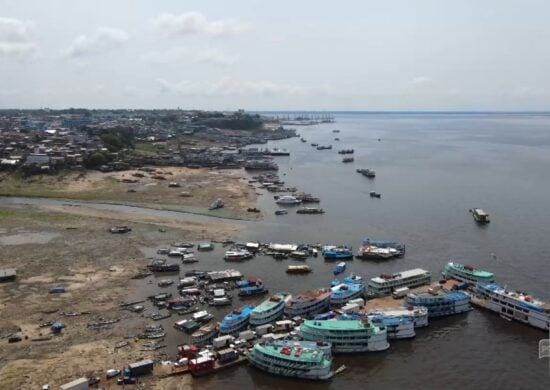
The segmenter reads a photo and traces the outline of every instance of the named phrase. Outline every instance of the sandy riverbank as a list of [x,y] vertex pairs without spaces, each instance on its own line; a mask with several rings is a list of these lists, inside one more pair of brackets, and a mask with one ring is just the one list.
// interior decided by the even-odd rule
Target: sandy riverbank
[[[135,335],[150,321],[135,313],[119,309],[118,304],[130,298],[136,290],[137,282],[131,279],[138,269],[148,263],[141,249],[178,240],[221,239],[233,237],[239,226],[227,222],[205,223],[153,217],[139,214],[98,210],[84,207],[51,206],[41,208],[27,207],[0,207],[0,268],[17,268],[17,282],[0,283],[0,384],[3,389],[35,389],[48,382],[52,389],[77,377],[103,375],[106,368],[119,368],[130,362],[151,356],[151,352],[142,352],[143,342],[130,338],[128,346],[115,350],[114,345],[129,335]],[[52,336],[49,327],[39,328],[40,323],[60,320],[66,327],[60,336]],[[102,331],[91,330],[87,324],[100,318],[119,320]],[[108,227],[122,223],[132,225],[132,233],[115,236],[108,232]],[[13,333],[21,334],[25,340],[9,345],[6,337]],[[63,294],[48,294],[49,287],[63,285],[68,291]],[[42,337],[52,337],[44,341],[31,341]],[[66,316],[68,312],[89,314]]]
[[[247,212],[248,207],[255,207],[256,197],[255,189],[248,186],[246,181],[242,177],[242,170],[193,169],[181,167],[162,167],[150,172],[134,170],[106,173],[96,171],[74,172],[62,172],[56,175],[37,175],[24,179],[15,174],[0,173],[0,195],[13,196],[32,196],[92,201],[100,201],[136,205],[153,208],[195,212],[224,217],[255,220],[261,218],[261,214]],[[210,211],[208,207],[216,198],[221,198],[225,204],[224,208]],[[170,182],[177,183],[178,187],[169,187]]]

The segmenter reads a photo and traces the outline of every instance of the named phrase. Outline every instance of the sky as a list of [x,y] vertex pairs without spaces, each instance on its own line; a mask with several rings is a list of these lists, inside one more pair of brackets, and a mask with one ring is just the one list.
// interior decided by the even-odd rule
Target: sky
[[413,0],[275,1],[259,0],[216,1],[158,0],[0,0],[0,108],[154,108],[276,110],[496,110],[549,110],[550,103],[550,0]]

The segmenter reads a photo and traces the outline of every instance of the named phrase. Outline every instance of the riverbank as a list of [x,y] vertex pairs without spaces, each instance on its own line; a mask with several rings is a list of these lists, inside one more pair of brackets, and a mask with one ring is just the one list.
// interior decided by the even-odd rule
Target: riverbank
[[[134,296],[139,282],[131,278],[149,262],[143,249],[179,240],[226,239],[233,237],[238,231],[238,226],[222,222],[204,222],[156,217],[137,213],[66,206],[0,206],[0,268],[17,268],[17,281],[0,284],[0,336],[3,347],[0,356],[0,382],[4,388],[36,389],[46,382],[55,387],[84,374],[91,376],[102,374],[107,367],[118,368],[145,356],[142,343],[134,340],[135,335],[151,321],[140,314],[120,309],[118,305]],[[132,226],[132,233],[121,235],[110,234],[109,226],[125,224]],[[60,335],[53,335],[48,324],[58,320],[65,326]],[[8,344],[7,337],[12,334],[22,335],[23,341]],[[62,285],[67,292],[60,294],[50,294],[49,288]],[[90,323],[107,322],[106,326],[94,330]],[[116,349],[115,345],[125,340],[129,343],[125,347]]]
[[[261,213],[251,213],[246,210],[255,206],[257,196],[255,190],[247,185],[246,181],[242,179],[240,170],[193,169],[181,167],[164,167],[148,171],[132,170],[106,173],[95,171],[64,171],[54,175],[37,175],[24,178],[17,174],[4,173],[0,175],[0,195],[7,196],[43,197],[87,201],[96,201],[137,206],[164,210],[181,211],[233,219],[257,220],[261,218]],[[219,197],[224,201],[224,208],[215,210],[207,210],[211,203]]]

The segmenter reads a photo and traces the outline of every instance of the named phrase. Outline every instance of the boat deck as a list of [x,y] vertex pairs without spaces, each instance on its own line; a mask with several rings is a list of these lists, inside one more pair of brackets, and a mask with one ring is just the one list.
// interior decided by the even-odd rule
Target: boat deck
[[[172,365],[158,365],[154,367],[153,374],[157,377],[162,378],[190,374],[189,366],[179,367],[175,367]],[[248,362],[246,356],[239,356],[236,360],[222,364],[218,363],[218,361],[215,362],[214,368],[211,373],[215,373],[224,369],[240,365]]]
[[[380,297],[368,300],[366,302],[364,310],[369,311],[386,308],[393,307],[401,306],[405,305],[405,297],[403,298],[396,299],[389,295],[388,296]],[[435,282],[428,285],[426,285],[411,289],[410,292],[413,293],[427,293],[429,288],[434,286],[439,285],[439,282]],[[460,282],[453,280],[447,280],[445,284],[441,284],[443,289],[451,290],[454,286],[460,283]]]

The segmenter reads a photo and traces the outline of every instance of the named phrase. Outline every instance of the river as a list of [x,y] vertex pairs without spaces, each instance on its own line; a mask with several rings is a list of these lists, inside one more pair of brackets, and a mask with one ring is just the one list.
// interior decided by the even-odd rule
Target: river
[[[241,241],[350,244],[356,249],[364,237],[399,240],[407,245],[406,257],[384,262],[348,261],[348,270],[369,278],[385,273],[420,267],[430,270],[436,280],[449,259],[469,264],[495,272],[497,282],[511,289],[527,290],[536,297],[550,302],[550,246],[547,241],[550,233],[550,114],[480,113],[338,113],[335,123],[298,127],[298,131],[308,142],[302,143],[299,138],[270,142],[267,147],[288,148],[290,157],[277,157],[280,175],[287,184],[320,197],[324,215],[274,215],[275,205],[272,194],[263,190],[257,205],[266,215],[262,222],[241,222]],[[550,385],[550,361],[538,358],[538,342],[549,335],[524,325],[505,321],[496,314],[475,309],[467,314],[431,321],[429,328],[418,330],[415,340],[393,341],[387,352],[335,357],[335,368],[345,363],[347,370],[329,382],[314,383],[275,377],[248,367],[240,367],[193,381],[200,389],[349,389],[375,387],[391,389],[456,388],[548,389]],[[306,260],[313,270],[309,275],[289,276],[284,272],[290,261],[277,261],[263,255],[244,263],[227,264],[222,260],[223,249],[218,245],[214,252],[198,255],[201,263],[183,266],[187,268],[218,269],[235,267],[245,274],[261,277],[272,292],[283,291],[297,292],[328,285],[332,277],[333,263],[326,263],[320,258]],[[476,225],[468,209],[480,206],[490,213],[492,222],[485,226]],[[163,322],[170,333],[167,343],[182,343],[186,337],[172,330],[173,318]],[[344,164],[337,149],[354,148],[354,163]],[[378,175],[371,181],[355,172],[356,168],[373,168]],[[333,144],[333,150],[319,151],[309,145],[313,142],[323,145]],[[155,215],[189,217],[168,211],[148,210]],[[381,199],[369,198],[370,190],[382,193]],[[227,308],[213,311],[220,320]],[[150,284],[150,292],[159,291]],[[1,202],[19,202],[5,199]]]

